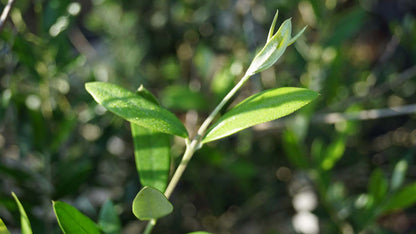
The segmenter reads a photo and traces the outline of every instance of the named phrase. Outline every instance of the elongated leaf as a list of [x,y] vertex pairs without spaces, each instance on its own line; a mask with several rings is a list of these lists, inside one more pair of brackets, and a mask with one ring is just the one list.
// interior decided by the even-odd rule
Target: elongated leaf
[[0,234],[10,234],[10,233],[7,228],[2,219],[0,217]]
[[89,234],[100,233],[98,228],[96,224],[89,218],[72,206],[63,202],[56,201],[58,202],[53,202],[53,206],[54,210],[56,216],[60,227],[64,234],[82,234],[84,233]]
[[297,110],[310,102],[319,95],[316,92],[303,88],[285,87],[264,91],[249,97],[226,113],[209,129],[207,134],[203,140],[204,143],[216,140],[225,137],[254,125],[274,120],[287,115]]
[[167,110],[164,109],[143,97],[127,90],[116,85],[102,82],[90,82],[85,85],[86,89],[93,97],[97,102],[112,112],[129,121],[130,122],[152,130],[187,138],[188,134],[184,126],[176,116]]
[[113,204],[110,200],[109,200],[105,202],[100,211],[98,224],[101,228],[102,231],[106,234],[116,234],[120,233],[121,229],[121,226],[120,221]]
[[32,230],[30,222],[24,209],[24,208],[21,203],[13,191],[12,194],[12,195],[16,202],[17,203],[20,214],[21,229],[21,233],[24,234],[32,234]]
[[166,134],[162,133],[133,124],[131,124],[131,128],[135,151],[135,158],[137,170],[139,174],[140,180],[142,185],[152,187],[164,192],[168,183],[170,164],[170,136]]
[[142,220],[146,220],[157,219],[167,215],[173,211],[173,206],[163,194],[159,190],[149,187],[144,187],[136,196],[134,200],[132,209],[133,213],[138,219]]
[[395,210],[402,209],[409,207],[416,203],[416,183],[414,183],[407,186],[400,190],[396,193],[389,199],[385,205],[384,210],[385,213],[391,211]]
[[368,187],[369,193],[373,197],[374,201],[376,204],[382,200],[386,194],[388,189],[388,183],[381,169],[377,168],[371,174]]
[[407,170],[408,166],[408,162],[404,159],[402,159],[396,164],[392,175],[391,182],[391,187],[392,191],[396,191],[403,183]]

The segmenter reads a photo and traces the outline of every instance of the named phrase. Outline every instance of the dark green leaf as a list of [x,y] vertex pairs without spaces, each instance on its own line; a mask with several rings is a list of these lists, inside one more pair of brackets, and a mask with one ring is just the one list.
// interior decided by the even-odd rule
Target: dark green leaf
[[287,115],[297,110],[310,102],[319,95],[315,92],[307,89],[301,88],[285,87],[264,91],[248,98],[234,107],[223,116],[209,129],[207,134],[203,140],[204,143],[216,140],[225,137],[254,125],[274,120]]
[[157,131],[179,136],[185,138],[189,136],[184,126],[176,116],[170,112],[149,101],[141,96],[127,90],[116,85],[102,82],[90,82],[85,85],[87,90],[94,98],[97,102],[109,110],[132,123]]
[[368,190],[369,194],[373,197],[374,201],[376,204],[382,200],[386,194],[388,189],[388,183],[381,170],[377,168],[372,173],[370,177]]
[[13,191],[12,194],[12,195],[16,202],[17,203],[20,214],[21,229],[21,233],[24,234],[32,234],[32,230],[30,222],[24,209],[24,208],[21,203]]
[[102,231],[106,234],[116,234],[120,233],[121,229],[121,226],[120,221],[113,204],[110,200],[109,200],[105,202],[100,211],[98,224],[101,228]]
[[170,159],[170,136],[166,134],[162,133],[133,124],[131,124],[131,128],[135,151],[135,160],[141,183],[143,186],[147,186],[155,188],[163,192],[166,188],[169,179]]
[[188,87],[184,86],[170,86],[163,91],[161,95],[161,101],[163,105],[167,108],[179,110],[205,110],[208,105],[203,95],[199,92],[192,91]]
[[402,209],[412,206],[416,201],[416,183],[413,183],[403,188],[393,195],[387,202],[384,208],[384,212],[387,212],[395,210]]
[[96,224],[92,220],[70,205],[66,204],[67,203],[56,201],[58,202],[53,202],[53,206],[56,217],[59,225],[64,234],[80,234],[84,233],[89,234],[100,233],[98,228]]
[[0,234],[10,234],[10,233],[7,228],[2,219],[0,217]]
[[148,220],[157,219],[167,215],[173,211],[173,206],[163,194],[159,190],[148,187],[144,187],[136,196],[134,200],[132,209],[133,213],[138,219],[143,220]]
[[148,90],[142,85],[138,88],[138,89],[136,93],[147,100],[159,106],[160,106],[160,104],[157,98]]

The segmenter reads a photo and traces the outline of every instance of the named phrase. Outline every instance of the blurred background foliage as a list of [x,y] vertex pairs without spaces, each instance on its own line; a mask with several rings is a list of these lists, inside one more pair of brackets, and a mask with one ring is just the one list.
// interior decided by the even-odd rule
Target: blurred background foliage
[[[133,155],[133,146],[128,123],[104,110],[85,91],[84,82],[96,80],[110,82],[135,90],[142,84],[160,98],[162,105],[176,113],[192,134],[201,121],[243,74],[257,49],[264,44],[275,10],[279,8],[279,22],[292,16],[295,33],[307,24],[308,30],[285,54],[277,65],[255,77],[244,88],[234,102],[261,90],[281,86],[307,87],[322,94],[313,104],[285,119],[261,125],[203,147],[195,156],[173,196],[174,213],[158,222],[154,233],[182,233],[199,230],[222,233],[414,233],[416,229],[416,187],[415,180],[416,110],[416,2],[412,0],[306,0],[299,1],[223,0],[202,1],[190,0],[166,1],[100,0],[80,1],[58,0],[20,0],[15,3],[0,37],[0,216],[13,233],[19,230],[19,214],[10,192],[14,191],[23,203],[36,233],[60,233],[53,214],[51,200],[61,200],[71,203],[94,220],[98,219],[98,211],[107,199],[112,199],[122,224],[122,233],[137,233],[145,224],[136,220],[131,211],[131,202],[140,188]],[[173,163],[177,163],[185,144],[175,137],[172,148]],[[1,0],[2,8],[7,0]]]

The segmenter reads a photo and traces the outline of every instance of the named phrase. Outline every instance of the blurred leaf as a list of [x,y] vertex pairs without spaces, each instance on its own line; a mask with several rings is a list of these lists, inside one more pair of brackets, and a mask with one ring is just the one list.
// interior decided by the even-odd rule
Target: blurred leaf
[[10,234],[10,233],[7,228],[2,219],[0,217],[0,234]]
[[287,115],[297,110],[310,102],[319,95],[315,92],[304,88],[285,87],[265,91],[251,96],[240,103],[226,113],[207,131],[207,135],[203,139],[204,143],[216,140],[225,137],[254,125],[274,120]]
[[378,202],[382,201],[386,194],[388,189],[388,183],[381,169],[377,168],[372,173],[370,177],[368,188],[368,193],[371,195],[374,200],[375,206]]
[[170,164],[170,136],[166,134],[162,133],[133,124],[131,124],[131,128],[134,144],[136,165],[142,185],[152,187],[164,192],[168,183]]
[[391,180],[391,189],[392,191],[396,191],[403,183],[406,173],[408,166],[408,162],[404,159],[402,159],[395,165]]
[[383,212],[386,213],[394,210],[403,209],[412,206],[416,201],[416,183],[413,183],[403,188],[397,192],[388,200],[387,201],[384,207]]
[[157,98],[148,90],[142,85],[138,88],[138,89],[136,93],[142,97],[156,105],[160,106],[160,104]]
[[188,134],[184,126],[176,116],[167,110],[160,107],[140,96],[116,85],[102,82],[90,82],[85,85],[86,89],[94,98],[97,102],[109,110],[132,123],[154,130],[186,138]]
[[139,192],[136,196],[134,200],[132,209],[133,213],[138,219],[143,220],[147,220],[156,219],[160,218],[169,214],[173,211],[173,206],[163,194],[159,190],[151,188],[146,186],[141,190]]
[[161,101],[166,108],[174,109],[179,110],[205,110],[208,106],[207,102],[202,94],[198,92],[191,91],[188,87],[184,86],[171,86],[162,91],[161,97]]
[[16,202],[17,203],[20,214],[21,229],[21,233],[24,234],[32,234],[32,230],[30,222],[24,209],[24,208],[21,203],[13,191],[12,194],[12,195]]
[[101,228],[102,231],[106,234],[116,234],[120,233],[121,229],[121,225],[120,220],[117,214],[113,204],[110,200],[107,200],[102,207],[100,211],[99,216],[98,224]]
[[63,202],[56,201],[58,202],[53,202],[53,206],[56,217],[59,225],[64,234],[79,234],[83,233],[90,234],[96,233],[99,234],[100,232],[95,223],[89,218],[72,206]]
[[335,23],[331,29],[331,33],[327,33],[331,37],[327,40],[326,44],[332,46],[337,46],[342,43],[346,42],[349,38],[353,37],[360,29],[363,25],[362,23],[366,16],[366,14],[363,8],[359,6],[357,6],[348,11],[342,15],[337,19],[333,21]]
[[283,134],[283,148],[285,152],[285,155],[290,163],[294,166],[299,169],[304,169],[308,167],[308,162],[306,156],[305,150],[302,144],[298,139],[294,132],[290,130],[286,130]]
[[57,199],[68,194],[72,193],[78,189],[80,185],[84,183],[88,177],[93,171],[93,165],[90,160],[71,159],[67,160],[63,160],[59,161],[54,172],[55,174],[53,179],[55,188],[53,198]]
[[321,164],[321,168],[325,170],[329,170],[332,169],[336,162],[341,158],[344,153],[345,149],[345,140],[343,136],[339,137],[334,141],[330,143],[326,151],[325,156]]

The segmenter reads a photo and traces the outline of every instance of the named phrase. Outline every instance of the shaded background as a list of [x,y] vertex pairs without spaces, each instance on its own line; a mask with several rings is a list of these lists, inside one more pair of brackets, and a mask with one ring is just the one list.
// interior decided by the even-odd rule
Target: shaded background
[[[114,83],[133,90],[143,84],[161,100],[163,106],[175,112],[192,134],[201,122],[243,74],[258,48],[264,45],[275,11],[279,9],[279,24],[291,16],[295,34],[305,25],[309,27],[298,41],[288,49],[277,64],[249,81],[234,102],[261,90],[282,86],[306,87],[319,92],[321,96],[310,105],[285,119],[257,126],[203,147],[195,156],[172,197],[175,212],[159,221],[153,233],[182,233],[199,230],[221,233],[297,233],[296,216],[303,224],[311,222],[308,234],[313,232],[314,223],[319,221],[320,233],[412,233],[416,231],[416,210],[412,205],[415,193],[408,193],[401,199],[404,203],[386,211],[381,208],[399,190],[415,181],[416,104],[416,2],[411,0],[351,0],[291,1],[219,0],[207,1],[185,0],[169,1],[97,0],[76,2],[64,0],[20,0],[15,3],[5,28],[0,34],[0,215],[11,231],[19,231],[18,211],[10,195],[13,190],[24,204],[35,233],[60,233],[52,209],[51,200],[61,200],[71,203],[94,220],[106,198],[115,202],[123,227],[122,233],[138,233],[145,223],[137,221],[131,212],[131,202],[140,188],[133,155],[133,146],[128,123],[110,113],[94,102],[84,89],[85,82],[97,80]],[[184,149],[184,141],[174,138],[172,149],[173,163],[177,163]]]

